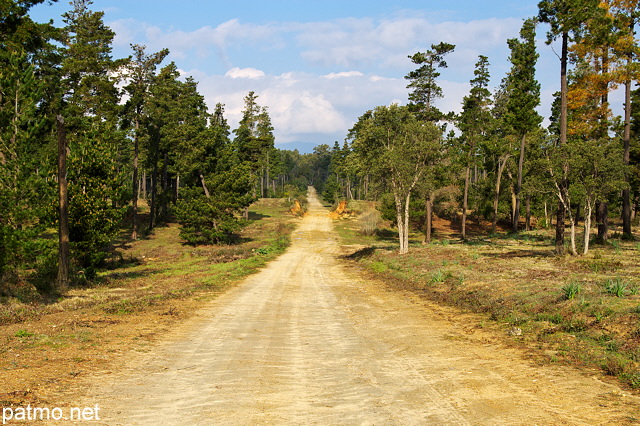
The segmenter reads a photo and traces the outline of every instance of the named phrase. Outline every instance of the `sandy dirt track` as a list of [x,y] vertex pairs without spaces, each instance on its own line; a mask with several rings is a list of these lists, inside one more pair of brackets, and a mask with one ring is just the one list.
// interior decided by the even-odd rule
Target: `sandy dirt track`
[[464,316],[457,317],[454,311],[432,305],[411,295],[385,290],[383,286],[359,276],[339,256],[339,245],[329,218],[314,194],[310,194],[311,209],[294,234],[291,248],[261,272],[208,305],[193,318],[167,335],[151,352],[139,356],[117,373],[95,377],[85,398],[88,406],[99,402],[102,424],[188,425],[213,424],[385,424],[483,425],[620,424],[631,423],[631,413],[638,413],[638,398],[592,376],[567,368],[534,366],[517,352],[468,336],[463,326]]

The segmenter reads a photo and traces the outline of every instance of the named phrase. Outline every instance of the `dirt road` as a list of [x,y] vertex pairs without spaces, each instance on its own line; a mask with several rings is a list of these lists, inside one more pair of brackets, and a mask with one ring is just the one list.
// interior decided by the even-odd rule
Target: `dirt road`
[[87,405],[100,404],[100,417],[105,424],[193,425],[204,424],[471,424],[540,425],[559,424],[622,424],[632,422],[631,413],[637,413],[638,398],[587,374],[556,367],[535,367],[518,353],[467,335],[463,319],[447,309],[433,306],[410,295],[394,293],[363,278],[337,257],[338,243],[326,211],[312,195],[310,212],[302,221],[290,249],[261,272],[203,309],[191,320],[168,335],[163,342],[118,372],[96,378],[94,388],[88,391]]

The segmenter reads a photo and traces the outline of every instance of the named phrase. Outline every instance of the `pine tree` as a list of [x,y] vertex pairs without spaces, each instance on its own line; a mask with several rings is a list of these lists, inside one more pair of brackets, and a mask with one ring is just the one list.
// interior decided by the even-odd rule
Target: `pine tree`
[[[424,52],[418,52],[408,57],[415,64],[420,66],[404,77],[410,82],[407,88],[412,89],[409,95],[409,108],[419,120],[435,123],[446,117],[435,105],[436,100],[443,97],[443,92],[437,81],[441,74],[437,69],[449,67],[444,57],[455,50],[455,45],[444,42],[437,44],[432,44],[431,49]],[[434,198],[436,189],[427,185],[422,187],[425,197],[425,241],[430,241]],[[432,177],[424,182],[431,182],[443,176],[431,173],[427,172]]]
[[180,74],[175,63],[171,62],[160,70],[149,89],[150,95],[148,104],[149,118],[147,131],[150,136],[146,139],[147,167],[151,172],[151,182],[149,230],[153,230],[157,223],[164,221],[168,217],[170,204],[173,197],[170,186],[170,175],[174,167],[175,146],[179,138],[178,129],[183,116],[180,106],[180,101],[183,84],[179,80]]
[[132,201],[132,229],[131,238],[136,241],[138,234],[138,221],[139,177],[140,151],[141,139],[147,138],[149,133],[145,131],[148,123],[148,115],[149,89],[153,81],[156,68],[170,52],[166,48],[154,54],[147,54],[143,45],[131,45],[135,56],[127,65],[127,76],[130,83],[124,88],[130,97],[125,106],[125,115],[132,122],[133,132],[133,171],[132,184],[133,188]]
[[[41,232],[50,224],[48,207],[53,203],[53,194],[47,178],[53,173],[48,160],[49,140],[47,136],[54,122],[46,109],[45,91],[48,79],[45,73],[43,59],[51,55],[54,49],[50,42],[55,31],[51,25],[35,23],[28,15],[29,9],[42,1],[33,0],[29,1],[4,1],[0,13],[0,283],[10,282],[25,271],[40,268],[53,250],[52,241],[40,239]],[[52,287],[38,288],[48,292]]]
[[[254,183],[251,196],[255,198],[259,195],[264,196],[265,180],[269,170],[269,159],[275,143],[271,121],[266,107],[262,107],[257,104],[258,95],[252,91],[244,98],[245,106],[243,112],[243,118],[240,120],[238,128],[234,130],[235,136],[233,143],[238,154],[240,160],[249,170],[249,177]],[[245,210],[245,218],[247,218],[248,210]]]
[[0,276],[7,265],[12,271],[29,260],[33,261],[34,239],[44,229],[42,221],[44,204],[48,201],[44,171],[37,162],[41,159],[40,146],[37,140],[37,130],[45,124],[43,118],[38,113],[38,104],[41,98],[41,85],[36,78],[34,66],[30,64],[24,51],[9,50],[1,52],[3,67],[0,71],[0,86],[2,90],[0,96],[0,247]]
[[617,83],[625,85],[623,145],[623,163],[627,168],[625,175],[625,181],[627,185],[622,191],[622,202],[623,238],[633,239],[631,224],[632,213],[631,202],[631,177],[628,171],[631,161],[631,128],[632,106],[632,81],[639,79],[640,67],[636,61],[640,54],[640,47],[635,37],[636,22],[640,16],[640,11],[636,0],[613,0],[611,4],[615,27],[619,33],[614,49],[618,65],[615,71],[615,79]]
[[[569,45],[570,39],[581,32],[586,20],[598,6],[600,0],[543,0],[538,3],[539,12],[538,17],[540,22],[548,23],[551,27],[547,34],[547,44],[550,44],[559,37],[561,38],[560,73],[560,97],[559,134],[558,145],[563,146],[567,143],[568,105],[567,97],[568,91],[568,82],[567,78]],[[556,253],[560,255],[564,254],[565,214],[566,212],[562,194],[568,191],[569,182],[567,176],[569,171],[566,162],[563,167],[563,177],[559,180],[558,191],[558,202],[555,243],[556,247]]]
[[490,77],[488,69],[489,62],[486,56],[481,55],[476,65],[474,77],[471,81],[471,91],[463,100],[463,110],[458,119],[458,126],[462,133],[461,137],[463,161],[465,168],[465,174],[463,196],[462,239],[466,239],[466,223],[468,207],[468,196],[471,176],[470,172],[476,161],[478,147],[484,143],[492,127],[492,118],[490,110],[491,102],[491,94],[488,88]]
[[70,238],[76,258],[88,278],[92,278],[96,267],[103,261],[112,238],[117,234],[125,209],[124,205],[127,198],[125,182],[128,171],[122,168],[118,161],[119,150],[126,145],[124,132],[118,130],[119,116],[119,95],[114,77],[118,72],[124,61],[114,61],[111,56],[114,32],[103,23],[103,13],[90,11],[91,0],[74,0],[71,11],[64,14],[63,44],[64,48],[61,70],[63,75],[62,85],[64,92],[62,113],[64,120],[69,152],[68,163],[68,178]]
[[436,122],[443,118],[443,113],[438,110],[434,104],[435,100],[443,97],[443,93],[441,87],[437,84],[437,80],[440,75],[437,68],[447,68],[447,64],[444,57],[455,50],[455,45],[443,42],[431,45],[431,49],[424,52],[418,52],[408,57],[415,64],[420,66],[417,69],[410,72],[405,78],[411,82],[406,88],[413,89],[409,95],[410,106],[418,118],[422,120]]
[[182,110],[191,118],[184,118],[191,123],[186,127],[177,152],[183,154],[190,153],[175,163],[180,174],[184,177],[179,199],[176,206],[176,215],[182,226],[180,234],[190,244],[215,244],[232,242],[235,237],[235,232],[242,226],[242,222],[237,219],[237,215],[249,206],[253,199],[250,193],[252,185],[248,171],[248,165],[240,162],[229,139],[229,127],[224,116],[224,105],[218,104],[208,127],[192,117],[199,115],[203,117],[204,100],[192,89],[196,88],[187,81],[187,104],[191,106]]
[[540,103],[540,85],[535,77],[536,63],[539,56],[536,51],[535,41],[536,29],[536,20],[528,19],[524,23],[520,33],[520,39],[511,39],[507,41],[511,51],[510,60],[512,64],[512,68],[508,77],[508,98],[506,104],[505,118],[510,128],[514,130],[520,140],[519,159],[518,163],[517,180],[514,191],[515,197],[515,204],[513,208],[512,227],[513,232],[517,232],[520,213],[522,183],[523,179],[523,171],[527,134],[537,128],[543,120],[535,110]]

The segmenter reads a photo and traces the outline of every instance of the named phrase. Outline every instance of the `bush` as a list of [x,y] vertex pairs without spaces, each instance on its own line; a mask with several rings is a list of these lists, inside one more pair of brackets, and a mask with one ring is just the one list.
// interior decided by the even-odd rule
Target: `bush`
[[232,241],[234,232],[238,231],[242,225],[238,219],[231,213],[218,209],[216,205],[210,200],[203,195],[186,198],[179,201],[176,206],[176,216],[182,227],[180,231],[180,235],[184,240],[193,245],[204,244],[213,244],[228,243]]
[[300,216],[304,215],[308,209],[308,200],[306,195],[306,191],[302,190],[296,186],[290,185],[286,185],[283,195],[286,199],[288,203],[288,210],[293,213]]
[[381,215],[379,211],[375,210],[369,210],[362,214],[359,219],[360,229],[360,234],[370,236],[374,235],[377,231],[381,221]]

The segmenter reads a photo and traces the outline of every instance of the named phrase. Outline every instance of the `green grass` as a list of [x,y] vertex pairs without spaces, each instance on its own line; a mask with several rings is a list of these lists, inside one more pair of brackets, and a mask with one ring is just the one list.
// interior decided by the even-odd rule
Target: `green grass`
[[582,290],[582,288],[580,284],[575,282],[572,282],[562,287],[562,291],[565,299],[569,300],[574,299],[576,295],[580,293]]
[[625,297],[630,291],[628,288],[628,284],[625,280],[618,278],[613,278],[615,279],[610,279],[606,281],[604,285],[606,292],[617,297]]

